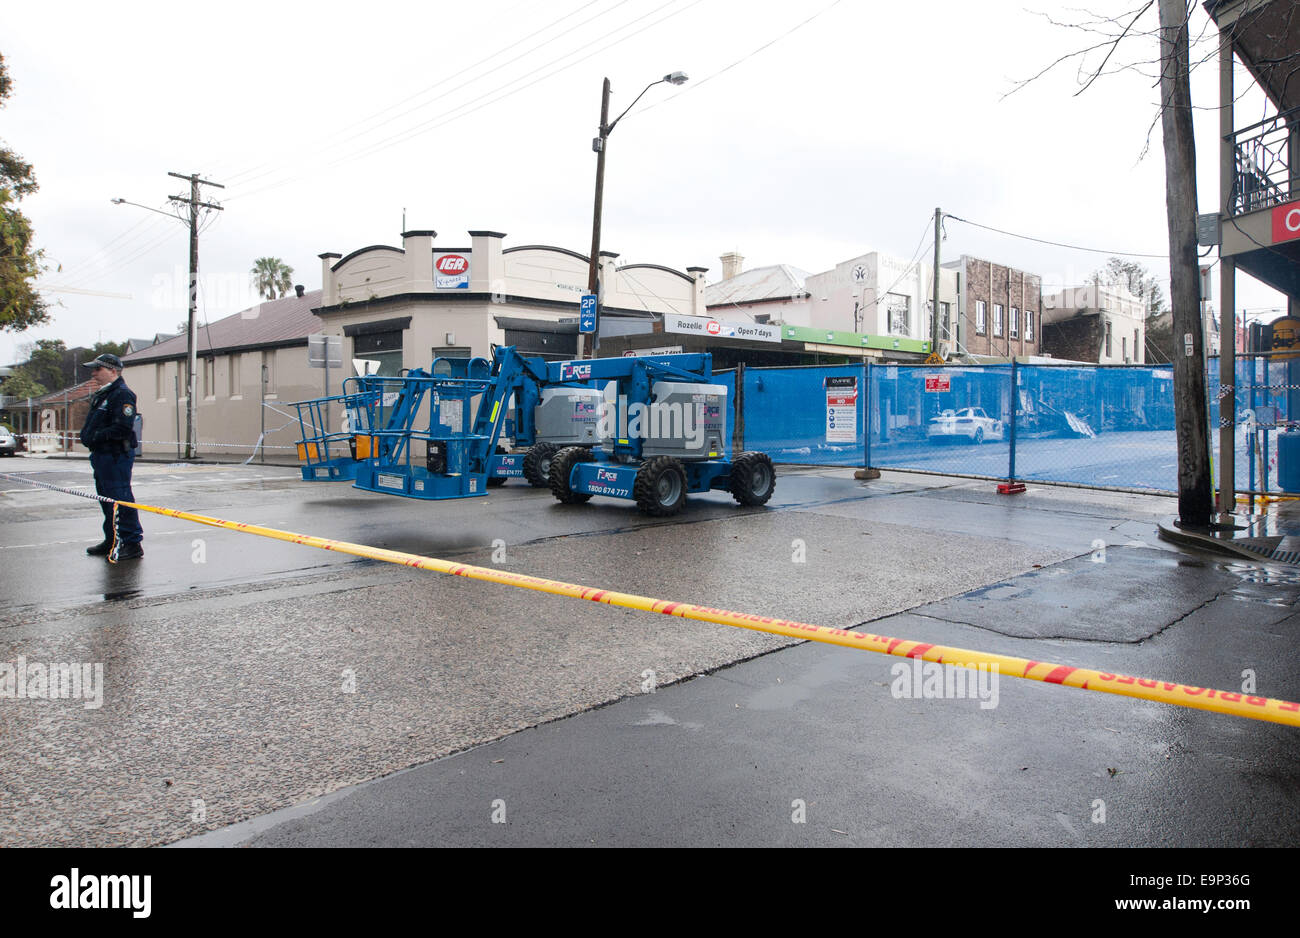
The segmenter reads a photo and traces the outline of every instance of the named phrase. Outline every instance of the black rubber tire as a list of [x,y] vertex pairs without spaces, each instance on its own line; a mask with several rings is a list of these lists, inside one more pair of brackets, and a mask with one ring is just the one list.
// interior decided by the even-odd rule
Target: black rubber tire
[[[503,486],[507,482],[507,477],[494,477],[489,475],[486,482],[487,487],[491,488]],[[504,446],[498,445],[495,451],[497,455],[505,455],[508,451]]]
[[774,493],[775,481],[775,472],[771,459],[767,454],[759,452],[743,452],[732,460],[731,479],[729,489],[735,500],[743,506],[761,506],[767,503]]
[[569,485],[569,480],[573,467],[578,463],[595,461],[591,451],[583,447],[569,447],[559,450],[551,460],[550,469],[549,486],[554,497],[563,504],[581,504],[590,500],[591,494],[573,492]]
[[634,483],[633,494],[639,509],[645,514],[661,517],[675,515],[681,511],[686,501],[687,479],[685,470],[680,461],[670,456],[658,456],[645,461],[639,468]]
[[542,488],[550,487],[549,469],[554,457],[561,450],[556,444],[542,442],[536,444],[530,448],[525,456],[523,465],[524,477],[532,486]]
[[982,427],[976,428],[976,429],[976,431],[972,441],[977,445],[981,445],[984,440],[984,433]]

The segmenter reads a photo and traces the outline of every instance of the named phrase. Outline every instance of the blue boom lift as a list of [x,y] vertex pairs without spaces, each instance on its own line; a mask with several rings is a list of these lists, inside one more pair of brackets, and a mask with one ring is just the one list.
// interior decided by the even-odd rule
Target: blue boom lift
[[571,447],[556,452],[550,467],[551,493],[564,504],[579,504],[596,495],[633,499],[643,513],[659,516],[674,515],[683,509],[687,494],[716,490],[729,491],[740,505],[764,505],[774,493],[775,473],[770,458],[765,453],[745,452],[727,459],[725,442],[728,438],[726,387],[709,383],[712,360],[709,354],[681,354],[656,357],[630,357],[547,364],[552,380],[585,380],[604,385],[600,455],[587,448]]

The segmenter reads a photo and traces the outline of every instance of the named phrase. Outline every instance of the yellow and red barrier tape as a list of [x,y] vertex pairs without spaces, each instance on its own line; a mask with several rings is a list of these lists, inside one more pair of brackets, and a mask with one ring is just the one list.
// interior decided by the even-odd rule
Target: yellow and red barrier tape
[[[518,573],[446,561],[440,559],[225,520],[177,510],[123,501],[119,505],[201,524],[425,570],[649,612],[714,623],[896,656],[967,667],[997,665],[998,673],[1026,679],[1300,727],[1300,703],[1131,676],[842,629],[600,589]],[[78,495],[86,494],[37,482],[30,483]]]

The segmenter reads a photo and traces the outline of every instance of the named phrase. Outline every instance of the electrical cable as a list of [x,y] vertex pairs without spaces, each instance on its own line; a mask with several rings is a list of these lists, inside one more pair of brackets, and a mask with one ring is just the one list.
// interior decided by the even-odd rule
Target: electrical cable
[[662,105],[667,104],[703,85],[769,48],[820,17],[839,4],[843,0],[835,0],[831,4],[812,16],[808,18],[734,62],[700,80],[691,82],[690,86],[666,99],[654,103],[642,108],[642,112],[646,112]]
[[[558,57],[479,96],[403,131],[314,169],[329,169],[357,159],[373,155],[474,113],[539,84],[648,30],[686,12],[704,0],[694,0],[685,6],[623,37],[597,46],[586,55],[556,69],[525,85],[509,90],[495,98],[468,110],[464,109],[532,75],[588,48],[587,43]],[[226,199],[244,198],[297,181],[303,176],[295,175]],[[669,0],[649,13],[617,28],[596,41],[598,43],[620,31],[670,6],[679,0]]]
[[[340,130],[326,135],[307,145],[310,150],[325,146],[335,146],[328,141],[354,142],[359,128],[401,106],[423,96],[452,80],[504,54],[519,45],[549,30],[601,0],[592,0],[586,3],[522,38],[473,63],[442,78],[427,87]],[[247,169],[225,174],[228,180],[245,185],[253,178],[259,178],[276,170],[258,174],[248,179],[242,178],[263,168],[274,164],[275,160],[268,160]],[[553,38],[476,77],[458,88],[479,80],[508,64],[513,64],[557,39]],[[435,103],[431,101],[403,112],[360,133],[369,133],[385,123]],[[629,0],[620,0],[613,7],[579,24],[577,28],[623,5]]]
[[945,217],[980,228],[1016,238],[1074,250],[1118,256],[1139,257],[1168,259],[1169,255],[1098,249],[1049,240],[1021,234],[978,223],[946,212]]

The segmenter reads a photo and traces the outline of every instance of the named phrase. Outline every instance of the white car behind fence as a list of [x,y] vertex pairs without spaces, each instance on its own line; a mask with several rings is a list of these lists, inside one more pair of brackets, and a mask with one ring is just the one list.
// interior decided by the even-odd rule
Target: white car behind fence
[[982,408],[973,407],[956,410],[945,410],[939,415],[931,419],[927,427],[927,439],[938,440],[964,437],[977,444],[982,443],[987,440],[1001,440],[1003,436],[1003,423],[987,416]]

